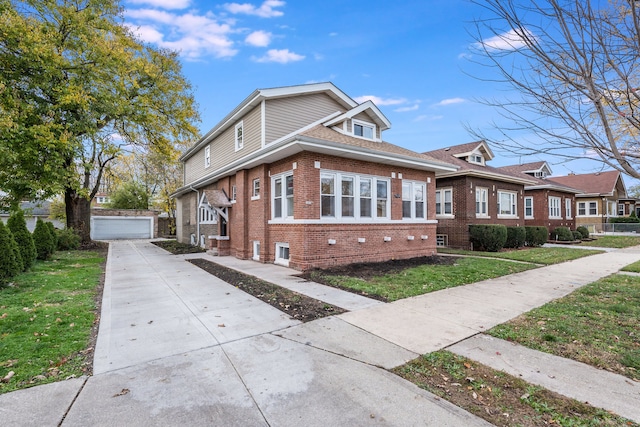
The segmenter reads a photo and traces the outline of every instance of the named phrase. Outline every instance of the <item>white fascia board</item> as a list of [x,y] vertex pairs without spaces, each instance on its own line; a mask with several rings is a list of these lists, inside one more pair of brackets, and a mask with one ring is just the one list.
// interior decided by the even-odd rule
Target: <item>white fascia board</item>
[[485,172],[464,170],[460,171],[451,173],[442,173],[440,174],[436,173],[436,179],[452,177],[463,176],[472,176],[480,178],[491,179],[499,181],[507,182],[525,185],[535,184],[535,182],[530,180],[522,179],[499,174],[490,172]]
[[317,83],[282,87],[276,88],[263,89],[259,90],[259,93],[266,98],[273,98],[286,97],[301,94],[323,92],[331,92],[347,106],[352,108],[358,105],[356,102],[330,82],[325,82],[321,83]]
[[484,160],[491,160],[495,157],[492,151],[488,145],[485,141],[480,141],[476,147],[472,150],[467,152],[456,154],[453,156],[457,158],[467,157],[472,154],[476,153],[481,146],[484,150],[487,154],[488,158]]
[[325,126],[331,126],[347,119],[351,118],[364,111],[371,109],[378,119],[379,123],[375,123],[379,125],[382,124],[384,125],[379,127],[381,131],[388,130],[391,126],[390,122],[372,101],[368,100],[361,104],[356,107],[325,123],[324,122]]

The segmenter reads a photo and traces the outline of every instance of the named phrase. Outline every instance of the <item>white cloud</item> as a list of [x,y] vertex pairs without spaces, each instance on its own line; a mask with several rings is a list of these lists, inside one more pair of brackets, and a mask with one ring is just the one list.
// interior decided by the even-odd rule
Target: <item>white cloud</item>
[[379,106],[390,105],[397,105],[405,103],[407,99],[401,98],[383,98],[373,95],[365,95],[354,98],[354,100],[360,104],[368,100],[370,100],[375,104]]
[[254,61],[263,63],[268,62],[275,62],[284,64],[289,62],[293,62],[303,60],[306,56],[301,55],[291,52],[287,49],[269,49],[265,55],[259,58],[253,58]]
[[[512,29],[504,33],[499,34],[474,44],[475,48],[486,49],[491,51],[496,50],[516,50],[526,46],[527,44],[524,38],[513,29]],[[527,39],[534,40],[536,37],[528,30],[524,28],[524,35]]]
[[427,121],[434,121],[443,119],[445,117],[442,115],[418,115],[414,120],[414,122]]
[[452,98],[444,99],[433,105],[436,106],[445,106],[457,104],[462,103],[467,101],[463,98],[455,97],[457,98]]
[[333,32],[329,33],[330,38],[331,37],[334,37],[338,35],[338,33],[336,32]]
[[419,104],[413,104],[415,105],[405,107],[401,107],[394,110],[396,112],[405,112],[414,111],[419,109]]
[[165,9],[184,9],[190,6],[192,0],[128,0],[128,3],[134,4],[138,4],[147,5],[153,7],[157,7]]
[[271,42],[272,37],[272,33],[259,30],[260,31],[255,31],[251,33],[245,38],[245,42],[250,45],[258,47],[264,47],[268,46]]
[[287,2],[279,0],[266,0],[258,7],[257,7],[249,3],[227,3],[222,6],[228,11],[233,14],[242,14],[253,15],[265,18],[278,17],[285,15],[282,11],[273,9],[284,6]]
[[197,60],[204,56],[212,55],[217,58],[227,58],[236,55],[238,51],[232,47],[234,43],[230,38],[230,34],[235,31],[232,27],[233,22],[223,22],[210,13],[203,15],[197,15],[193,13],[187,13],[181,14],[151,9],[130,9],[125,11],[125,16],[128,20],[127,25],[141,39],[147,42],[156,44],[160,47],[180,51],[182,56],[188,60]]

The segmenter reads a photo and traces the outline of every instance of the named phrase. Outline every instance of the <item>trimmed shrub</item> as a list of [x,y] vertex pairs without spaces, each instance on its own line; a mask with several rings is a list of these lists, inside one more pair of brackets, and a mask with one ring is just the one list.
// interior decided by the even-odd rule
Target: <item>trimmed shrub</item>
[[631,216],[627,217],[614,217],[608,218],[608,222],[611,223],[640,223],[640,219],[636,216]]
[[51,236],[51,252],[49,253],[53,254],[57,249],[58,245],[58,239],[55,226],[51,222],[45,221],[45,224]]
[[525,245],[531,247],[537,247],[542,245],[547,242],[548,238],[548,229],[543,226],[525,226],[526,234]]
[[33,233],[33,237],[36,248],[37,254],[37,259],[45,260],[48,259],[52,252],[53,244],[53,239],[49,230],[49,228],[45,223],[45,222],[38,218],[36,224],[36,226]]
[[57,239],[57,250],[75,250],[79,248],[80,242],[80,236],[72,229],[67,228],[63,229],[56,229]]
[[520,248],[524,246],[526,238],[526,230],[524,226],[507,226],[507,237],[506,241],[504,245],[505,248]]
[[6,284],[22,270],[22,261],[20,257],[18,247],[9,228],[6,227],[2,221],[0,221],[0,285]]
[[564,227],[562,226],[561,227],[557,227],[552,231],[551,236],[551,237],[558,241],[573,241],[574,237],[572,232],[568,227]]
[[469,225],[470,239],[475,250],[483,250],[492,252],[496,252],[502,248],[503,248],[507,238],[507,227],[503,225]]
[[11,231],[19,249],[24,271],[28,270],[32,265],[36,258],[37,254],[34,241],[31,233],[28,229],[24,218],[24,214],[22,210],[17,210],[12,213],[7,222],[7,226]]
[[574,240],[581,240],[582,238],[582,234],[578,231],[572,231],[573,236]]
[[581,235],[582,237],[580,238],[585,239],[589,238],[589,230],[584,226],[580,226],[575,230],[578,231]]

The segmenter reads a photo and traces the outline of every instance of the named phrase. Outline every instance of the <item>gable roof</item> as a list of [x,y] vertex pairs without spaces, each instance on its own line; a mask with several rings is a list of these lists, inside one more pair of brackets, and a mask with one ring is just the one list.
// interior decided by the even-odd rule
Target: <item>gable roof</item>
[[492,160],[494,156],[493,152],[485,141],[477,141],[449,147],[443,149],[448,152],[455,157],[460,158],[467,157],[474,153],[480,152],[485,158],[485,160]]
[[626,190],[619,171],[614,170],[587,174],[570,175],[558,177],[551,177],[547,179],[560,184],[582,190],[585,196],[589,195],[608,196],[613,196],[616,189],[619,185],[623,194],[618,195],[626,197]]
[[521,173],[514,173],[489,166],[471,163],[462,158],[478,149],[487,150],[491,157],[486,159],[490,160],[493,156],[486,142],[480,141],[438,149],[423,153],[428,156],[444,162],[451,163],[458,167],[458,171],[450,172],[435,173],[437,178],[468,175],[525,185],[533,185],[535,182],[533,177],[529,177]]
[[371,100],[367,100],[361,104],[336,117],[325,123],[325,126],[329,126],[336,124],[353,117],[363,112],[367,112],[376,124],[376,125],[380,127],[380,131],[383,131],[391,127],[391,123]]
[[550,174],[551,170],[548,166],[547,162],[543,161],[538,162],[535,162],[517,165],[504,166],[497,168],[503,171],[514,174],[519,174],[524,177],[533,181],[534,184],[525,186],[525,190],[547,189],[574,194],[580,193],[583,191],[557,182],[552,181],[548,178],[539,178],[528,174],[533,173],[547,169]]
[[318,83],[255,90],[191,147],[183,153],[179,160],[185,161],[197,152],[198,150],[235,123],[239,117],[240,117],[252,108],[258,105],[265,99],[274,99],[290,97],[305,94],[324,93],[331,97],[348,110],[358,106],[359,104],[330,82]]

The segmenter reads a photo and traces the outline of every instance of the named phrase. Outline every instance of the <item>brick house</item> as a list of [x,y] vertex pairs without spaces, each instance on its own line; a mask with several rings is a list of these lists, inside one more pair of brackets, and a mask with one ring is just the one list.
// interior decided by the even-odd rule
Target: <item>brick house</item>
[[437,245],[463,249],[472,249],[469,237],[469,224],[502,224],[508,226],[525,226],[524,211],[524,187],[536,183],[533,178],[519,173],[513,173],[486,165],[494,156],[488,144],[484,140],[430,151],[424,154],[444,162],[451,163],[459,168],[455,171],[439,171],[436,175],[436,216],[438,220],[437,231]]
[[585,225],[593,225],[590,231],[601,231],[600,224],[608,222],[608,218],[620,216],[618,210],[619,208],[617,201],[627,199],[626,189],[620,171],[607,171],[587,174],[572,174],[567,176],[557,177],[551,177],[548,179],[556,183],[581,190],[581,193],[576,194],[576,201],[575,218],[576,226]]
[[390,127],[389,121],[371,100],[358,104],[330,82],[254,91],[193,146],[180,157],[184,167],[184,185],[173,195],[177,200],[177,240],[217,248],[218,254],[285,265],[302,270],[348,263],[376,261],[430,255],[436,253],[435,173],[455,171],[452,165],[383,141],[383,132]]
[[536,226],[546,226],[551,233],[556,227],[563,226],[575,231],[575,206],[576,194],[581,193],[581,190],[571,188],[546,178],[552,174],[551,167],[544,161],[502,167],[498,169],[514,174],[519,174],[529,179],[533,179],[535,183],[524,186],[524,215],[525,225]]

